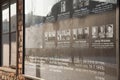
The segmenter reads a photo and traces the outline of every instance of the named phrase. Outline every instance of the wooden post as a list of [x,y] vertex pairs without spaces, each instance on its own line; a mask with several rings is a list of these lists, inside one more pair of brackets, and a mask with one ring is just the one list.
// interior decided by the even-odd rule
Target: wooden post
[[[22,59],[23,61],[23,8],[24,10],[23,5],[23,0],[17,0],[17,75],[18,77],[22,76],[23,72],[22,69],[23,71],[23,64],[21,63],[23,63]],[[19,80],[21,80],[20,77]]]

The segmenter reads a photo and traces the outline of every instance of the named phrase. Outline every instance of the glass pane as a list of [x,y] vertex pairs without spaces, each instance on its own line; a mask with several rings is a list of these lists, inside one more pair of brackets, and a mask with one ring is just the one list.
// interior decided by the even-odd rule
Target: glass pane
[[16,19],[16,3],[12,4],[11,4],[10,8],[11,6],[11,12],[10,10],[11,14],[11,32],[14,31],[16,31],[16,22],[17,24]]
[[48,80],[102,80],[117,80],[117,76],[116,49],[116,3],[117,0],[25,0],[25,52],[25,75],[27,75],[35,77],[39,79]]
[[[3,61],[3,66],[9,66],[9,33],[8,35],[9,31],[9,10],[8,6],[9,8],[8,3],[5,4],[3,4],[2,7],[2,47]],[[7,34],[6,35],[6,33],[7,33]]]
[[11,64],[12,66],[16,66],[16,53],[17,55],[16,48],[17,48],[16,43],[16,33],[11,33]]
[[8,33],[9,31],[9,8],[6,8],[7,4],[4,6],[3,5],[2,16],[2,33]]
[[2,47],[3,59],[3,66],[9,66],[9,34],[4,34],[6,35],[2,35]]

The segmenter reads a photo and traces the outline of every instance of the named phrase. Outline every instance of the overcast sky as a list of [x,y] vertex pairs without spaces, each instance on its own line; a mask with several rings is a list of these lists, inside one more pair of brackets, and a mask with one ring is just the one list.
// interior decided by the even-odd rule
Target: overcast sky
[[58,0],[25,0],[26,5],[25,6],[25,13],[27,14],[31,12],[32,10],[34,15],[45,16],[49,13],[52,7]]
[[[3,18],[3,22],[6,18],[8,22],[9,20],[9,8],[8,8],[4,10],[3,9],[2,15],[3,13],[3,17],[2,20]],[[12,4],[11,7],[11,16],[16,15],[16,3],[14,4]]]

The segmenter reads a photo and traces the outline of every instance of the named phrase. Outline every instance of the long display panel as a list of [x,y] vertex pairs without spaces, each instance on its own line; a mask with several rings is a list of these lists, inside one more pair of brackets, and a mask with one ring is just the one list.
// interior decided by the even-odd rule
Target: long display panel
[[44,80],[117,80],[117,73],[116,52],[116,12],[117,0],[25,0],[25,62],[24,66],[25,64],[24,70],[25,68],[25,75],[34,76],[32,77],[40,78]]

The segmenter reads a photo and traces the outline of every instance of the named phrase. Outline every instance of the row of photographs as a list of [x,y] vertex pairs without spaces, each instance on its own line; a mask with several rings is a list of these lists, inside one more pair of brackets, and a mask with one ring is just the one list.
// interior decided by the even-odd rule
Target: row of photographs
[[[56,38],[56,33],[57,35],[57,40],[59,41],[66,40],[70,40],[71,36],[73,36],[73,40],[85,39],[89,38],[90,34],[90,30],[89,27],[85,27],[81,28],[78,28],[70,30],[70,29],[65,30],[61,30],[57,31],[57,33],[54,31],[50,32],[46,32],[44,33],[45,39],[45,41],[54,41]],[[114,35],[113,24],[109,24],[107,25],[97,26],[93,26],[91,31],[92,37],[93,39],[104,38],[113,38]],[[72,30],[72,35],[71,33]]]

